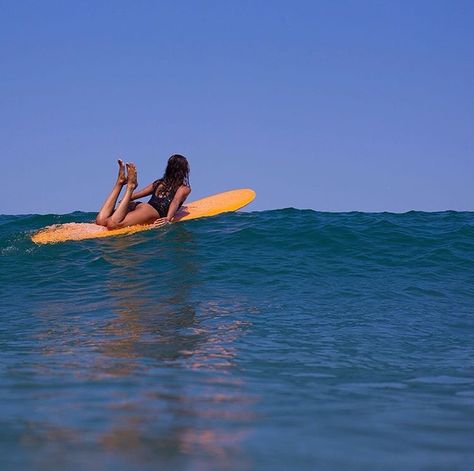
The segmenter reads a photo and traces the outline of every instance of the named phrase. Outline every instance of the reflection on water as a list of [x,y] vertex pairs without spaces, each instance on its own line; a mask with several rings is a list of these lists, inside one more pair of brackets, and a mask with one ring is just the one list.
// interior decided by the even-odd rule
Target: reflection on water
[[[160,361],[175,360],[181,356],[181,350],[193,350],[203,335],[193,334],[193,330],[198,328],[195,307],[191,297],[198,270],[191,251],[192,245],[188,237],[183,239],[183,235],[173,243],[173,255],[168,255],[168,260],[174,265],[164,272],[160,270],[160,263],[148,268],[150,261],[150,253],[133,250],[133,246],[127,245],[129,238],[117,239],[112,255],[105,251],[103,257],[110,265],[109,275],[105,281],[105,288],[113,306],[116,317],[107,325],[101,351],[106,357],[131,359],[146,358]],[[125,370],[119,374],[128,374]],[[182,247],[187,247],[184,254]]]
[[[56,389],[42,398],[42,419],[30,422],[22,431],[22,441],[28,446],[51,440],[68,444],[73,448],[87,439],[91,448],[122,455],[142,463],[158,460],[182,465],[190,458],[195,466],[211,460],[217,467],[228,468],[236,459],[245,467],[240,445],[247,433],[248,424],[253,420],[252,406],[257,398],[248,394],[234,362],[236,355],[235,343],[246,327],[245,323],[232,317],[233,312],[243,309],[238,299],[223,303],[207,295],[200,285],[200,268],[191,234],[182,230],[164,246],[159,241],[125,237],[109,240],[100,245],[92,263],[100,263],[102,274],[95,281],[93,290],[82,293],[84,302],[50,301],[34,313],[39,322],[34,341],[41,345],[42,357],[31,365],[36,375],[49,375]],[[73,390],[66,386],[74,382]]]

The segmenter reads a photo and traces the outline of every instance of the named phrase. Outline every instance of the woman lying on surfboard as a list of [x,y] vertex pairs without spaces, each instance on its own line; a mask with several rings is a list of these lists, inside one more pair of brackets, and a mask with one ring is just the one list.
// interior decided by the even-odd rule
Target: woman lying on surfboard
[[[96,218],[96,223],[109,229],[116,229],[136,225],[150,224],[154,223],[159,224],[170,222],[191,191],[189,183],[189,165],[187,160],[183,155],[175,154],[169,158],[165,172],[162,178],[155,181],[139,191],[134,191],[138,187],[136,166],[132,163],[126,163],[127,176],[125,172],[125,166],[122,160],[118,160],[119,166],[118,177],[113,189],[103,205]],[[124,185],[126,185],[126,190],[123,198],[115,209],[116,202]],[[151,195],[150,200],[146,203],[132,203],[134,200]]]

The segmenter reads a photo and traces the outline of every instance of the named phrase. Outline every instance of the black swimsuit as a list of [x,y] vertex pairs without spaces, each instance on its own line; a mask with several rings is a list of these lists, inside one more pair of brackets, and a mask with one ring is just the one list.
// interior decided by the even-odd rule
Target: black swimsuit
[[[172,191],[163,191],[163,188],[157,195],[158,188],[162,182],[159,180],[153,183],[153,193],[148,203],[158,212],[160,217],[166,217],[171,203],[176,193],[176,190]],[[181,203],[177,208],[181,207]]]

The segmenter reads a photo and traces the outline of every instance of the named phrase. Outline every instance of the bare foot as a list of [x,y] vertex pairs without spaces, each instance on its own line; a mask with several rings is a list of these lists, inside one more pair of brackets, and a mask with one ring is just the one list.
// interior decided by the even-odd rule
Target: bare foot
[[128,176],[127,182],[127,186],[131,188],[133,191],[138,185],[137,178],[137,174],[135,165],[132,163],[127,163],[126,165]]
[[124,185],[126,182],[127,184],[127,177],[125,173],[125,167],[123,162],[120,158],[119,160],[118,158],[119,170],[117,178],[117,184]]

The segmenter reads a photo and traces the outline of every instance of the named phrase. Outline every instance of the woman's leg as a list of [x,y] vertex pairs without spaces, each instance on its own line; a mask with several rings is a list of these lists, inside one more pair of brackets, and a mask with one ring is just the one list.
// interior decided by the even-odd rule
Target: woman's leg
[[108,225],[107,224],[107,219],[112,215],[117,200],[123,186],[127,182],[127,178],[125,174],[125,167],[122,160],[118,160],[119,167],[119,171],[116,182],[112,190],[99,212],[96,218],[96,224],[104,226]]
[[159,216],[155,209],[147,204],[140,204],[131,212],[129,204],[133,192],[137,186],[137,175],[135,165],[126,163],[128,176],[126,191],[123,198],[114,213],[107,219],[106,224],[107,228],[114,229],[125,227],[136,224],[144,224],[151,223]]
[[109,222],[107,226],[110,229],[116,229],[136,225],[153,224],[159,217],[158,212],[150,205],[146,203],[143,203],[138,205],[135,209],[127,213],[124,219],[120,223],[115,223],[109,218]]

